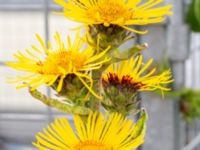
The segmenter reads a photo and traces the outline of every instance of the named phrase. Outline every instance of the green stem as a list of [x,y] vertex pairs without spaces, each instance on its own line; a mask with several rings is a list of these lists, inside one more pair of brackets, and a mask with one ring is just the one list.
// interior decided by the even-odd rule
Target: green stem
[[[94,92],[98,94],[99,96],[100,94],[100,86],[102,71],[100,70],[96,71],[93,72],[93,77],[94,83],[93,88]],[[100,99],[97,99],[95,96],[91,95],[90,100],[90,108],[94,111],[99,111],[100,107]]]

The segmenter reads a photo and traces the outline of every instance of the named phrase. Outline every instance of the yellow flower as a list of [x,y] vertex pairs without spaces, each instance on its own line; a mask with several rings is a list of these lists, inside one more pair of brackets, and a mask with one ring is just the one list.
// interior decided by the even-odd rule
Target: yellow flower
[[[72,74],[78,77],[78,78],[87,89],[94,95],[98,97],[92,90],[92,84],[93,82],[90,76],[90,71],[95,70],[101,68],[102,64],[110,60],[105,55],[109,48],[98,54],[94,54],[94,51],[92,47],[88,47],[83,50],[80,50],[84,44],[83,39],[80,38],[78,32],[73,44],[72,44],[69,36],[67,40],[69,45],[66,48],[63,42],[62,42],[58,33],[56,33],[54,37],[56,44],[56,49],[53,48],[50,42],[48,44],[48,49],[45,44],[38,34],[36,36],[41,45],[41,46],[44,51],[42,51],[38,48],[32,44],[32,51],[26,50],[27,54],[22,54],[19,50],[18,54],[14,55],[18,62],[8,62],[7,65],[13,68],[23,72],[27,72],[29,74],[25,76],[19,76],[15,79],[9,80],[12,82],[25,82],[16,88],[21,88],[29,86],[34,90],[43,84],[47,84],[49,86],[53,85],[56,81],[58,84],[57,89],[58,93],[62,88],[64,80],[67,76]],[[86,81],[91,82],[89,86]]]
[[127,61],[123,61],[118,64],[117,63],[110,65],[103,75],[102,80],[103,78],[103,83],[105,86],[108,85],[119,87],[123,88],[123,87],[131,89],[134,91],[152,91],[158,89],[162,90],[163,91],[169,91],[170,89],[163,86],[165,84],[167,84],[173,82],[171,78],[171,72],[172,71],[168,70],[158,75],[154,75],[156,70],[155,68],[150,70],[150,68],[148,71],[149,66],[153,63],[153,59],[149,60],[146,64],[143,63],[142,56],[138,56]]
[[117,113],[112,113],[109,117],[108,114],[103,117],[102,113],[96,113],[98,112],[92,113],[92,111],[89,115],[87,122],[83,122],[79,115],[74,115],[74,121],[76,132],[71,128],[70,124],[66,118],[60,118],[55,120],[55,122],[50,124],[47,128],[43,130],[43,133],[40,132],[36,137],[37,141],[33,144],[40,150],[99,150],[131,150],[136,148],[144,142],[144,138],[146,127],[146,116],[145,112],[137,124],[133,124],[133,120],[127,120],[121,115]]
[[64,7],[64,12],[62,13],[57,13],[63,15],[67,18],[77,22],[85,23],[87,25],[93,25],[102,24],[107,27],[111,25],[116,25],[131,31],[142,34],[146,33],[146,31],[138,31],[134,29],[127,27],[130,25],[143,25],[157,23],[161,22],[165,20],[165,16],[173,13],[169,10],[172,8],[172,5],[161,6],[159,7],[154,7],[159,4],[165,0],[148,0],[144,3],[140,2],[143,0],[68,0],[66,3],[65,0],[56,0],[54,1],[63,7]]

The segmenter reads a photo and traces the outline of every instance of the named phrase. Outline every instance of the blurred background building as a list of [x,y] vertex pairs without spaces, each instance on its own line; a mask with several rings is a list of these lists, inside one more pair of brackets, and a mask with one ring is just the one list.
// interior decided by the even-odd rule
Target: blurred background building
[[[4,62],[9,61],[13,61],[13,54],[19,50],[23,50],[30,47],[31,44],[38,44],[36,38],[34,38],[35,33],[40,34],[45,40],[52,40],[53,34],[57,31],[65,38],[67,34],[74,35],[73,31],[68,30],[78,24],[70,21],[60,16],[57,16],[50,12],[61,9],[53,3],[53,0],[0,0],[0,85],[0,150],[34,150],[30,143],[35,139],[35,134],[43,128],[56,117],[62,114],[53,109],[47,107],[40,102],[34,99],[28,94],[27,89],[16,90],[14,85],[6,83],[6,77],[15,75],[14,71],[5,66]],[[175,88],[179,89],[184,86],[200,89],[200,35],[189,31],[187,26],[184,22],[184,14],[186,2],[182,0],[168,0],[167,3],[173,3],[175,15],[170,18],[165,23],[146,27],[151,31],[148,35],[138,37],[138,42],[142,43],[145,42],[149,43],[149,49],[145,52],[146,58],[153,57],[156,61],[161,61],[165,58],[165,54],[169,57],[174,72],[175,84]],[[179,150],[195,138],[200,130],[200,122],[196,119],[193,124],[188,126],[181,118],[175,101],[171,100],[162,100],[161,96],[149,94],[143,95],[143,104],[147,109],[149,116],[147,136],[145,144],[140,148],[143,150]],[[45,88],[39,89],[50,96],[53,96],[53,92]],[[66,116],[71,120],[71,116]],[[195,149],[200,150],[200,146]]]

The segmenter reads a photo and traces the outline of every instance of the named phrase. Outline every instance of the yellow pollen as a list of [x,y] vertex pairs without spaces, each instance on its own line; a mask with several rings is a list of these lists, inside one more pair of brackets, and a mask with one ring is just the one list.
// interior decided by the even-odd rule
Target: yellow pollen
[[47,56],[47,57],[44,62],[38,61],[37,63],[38,69],[38,73],[43,74],[43,73],[48,74],[60,74],[62,70],[60,68],[64,69],[68,73],[73,71],[74,70],[78,71],[79,69],[83,67],[86,60],[87,60],[87,56],[84,55],[77,51],[58,51],[60,52],[55,52]]
[[81,142],[76,145],[74,149],[75,150],[113,150],[113,147],[111,146],[103,145],[102,143],[88,140],[88,141]]
[[94,20],[101,22],[103,21],[105,26],[109,26],[111,24],[118,23],[122,24],[127,20],[131,19],[132,17],[132,12],[129,8],[124,5],[121,5],[117,3],[113,2],[109,2],[107,3],[103,3],[96,5],[93,6],[87,10],[87,17],[88,17]]

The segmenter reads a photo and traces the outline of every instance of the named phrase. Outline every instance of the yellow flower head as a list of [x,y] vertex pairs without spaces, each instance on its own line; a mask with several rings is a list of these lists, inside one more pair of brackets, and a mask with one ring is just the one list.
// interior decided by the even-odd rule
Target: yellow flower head
[[37,141],[33,144],[40,150],[99,150],[131,150],[136,148],[141,145],[144,141],[144,137],[146,128],[146,115],[141,116],[141,118],[136,125],[132,122],[134,121],[125,119],[121,114],[114,113],[108,116],[108,114],[104,116],[100,113],[94,112],[96,113],[90,113],[87,122],[83,122],[80,116],[74,115],[74,122],[76,130],[75,133],[66,118],[60,118],[55,120],[55,122],[50,124],[47,128],[43,130],[43,133],[39,133],[36,137]]
[[54,1],[63,7],[64,7],[64,12],[59,14],[63,15],[68,18],[77,22],[81,22],[86,24],[87,25],[103,24],[103,25],[107,27],[111,25],[116,25],[124,28],[131,31],[143,34],[147,32],[145,31],[139,31],[126,27],[129,25],[143,25],[161,22],[165,20],[165,16],[173,13],[169,10],[173,7],[171,5],[162,6],[154,8],[158,5],[165,0],[148,0],[144,3],[140,2],[143,0],[68,0],[66,3],[65,0],[56,0]]
[[[134,58],[133,58],[129,60],[120,62],[119,64],[116,63],[112,65],[110,65],[103,75],[102,80],[103,78],[103,84],[108,85],[124,88],[128,88],[133,90],[134,91],[152,91],[158,89],[162,90],[163,91],[167,91],[171,88],[167,88],[162,85],[167,84],[173,82],[171,78],[171,74],[170,70],[168,70],[158,75],[154,75],[156,69],[148,70],[149,66],[153,63],[153,59],[149,60],[145,65],[142,60],[143,59],[141,55]],[[149,70],[148,71],[148,72],[145,71]]]
[[[37,88],[42,84],[46,84],[49,86],[53,85],[56,81],[58,84],[57,89],[58,93],[62,88],[63,82],[67,76],[72,74],[78,77],[83,84],[93,94],[97,96],[91,89],[92,85],[92,80],[89,74],[89,71],[97,69],[101,67],[103,63],[109,61],[109,58],[105,57],[103,58],[108,49],[107,49],[102,52],[98,54],[94,54],[94,51],[92,47],[88,47],[83,50],[80,50],[84,44],[83,39],[80,38],[78,32],[73,44],[72,44],[69,36],[67,40],[69,45],[66,48],[63,42],[62,42],[58,33],[56,33],[54,37],[56,44],[56,49],[53,48],[50,42],[48,44],[48,49],[45,44],[38,34],[36,36],[42,47],[43,51],[36,47],[37,46],[32,45],[32,52],[28,49],[26,50],[27,54],[22,54],[19,50],[18,54],[14,55],[18,62],[8,62],[7,65],[13,68],[23,72],[27,72],[29,74],[26,76],[17,76],[17,78],[10,82],[23,82],[25,83],[17,87],[18,88],[26,87],[31,86],[33,90]],[[90,87],[87,83],[84,79],[90,82]]]

